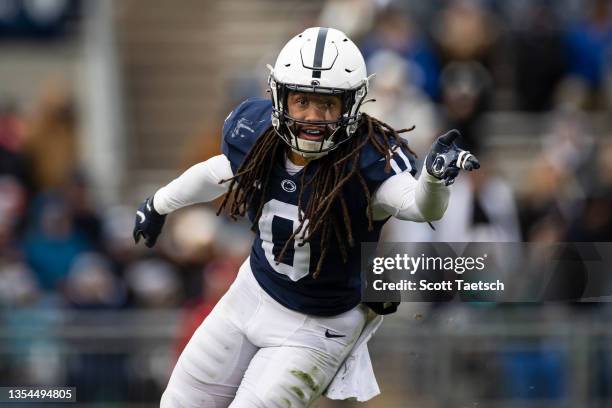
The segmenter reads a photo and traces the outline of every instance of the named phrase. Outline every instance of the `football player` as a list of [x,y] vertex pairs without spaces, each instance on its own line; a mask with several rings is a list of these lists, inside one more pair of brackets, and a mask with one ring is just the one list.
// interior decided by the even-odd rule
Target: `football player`
[[[168,213],[191,204],[210,201],[225,194],[220,211],[224,209],[233,217],[249,216],[255,236],[250,256],[243,264],[233,285],[193,335],[174,368],[161,402],[162,407],[307,407],[329,388],[340,367],[364,334],[371,308],[381,315],[395,309],[395,305],[361,304],[360,242],[377,242],[382,226],[390,216],[422,223],[440,219],[447,207],[450,185],[460,171],[479,168],[477,158],[453,144],[459,133],[454,130],[438,138],[427,156],[422,174],[417,181],[414,154],[398,134],[403,132],[359,111],[366,99],[369,79],[363,57],[355,44],[337,29],[315,27],[298,34],[285,45],[269,75],[270,100],[255,98],[243,102],[228,116],[223,127],[222,154],[194,166],[144,201],[137,213],[134,237],[153,247]],[[372,371],[368,358],[365,370]],[[342,398],[354,396],[349,390]]]

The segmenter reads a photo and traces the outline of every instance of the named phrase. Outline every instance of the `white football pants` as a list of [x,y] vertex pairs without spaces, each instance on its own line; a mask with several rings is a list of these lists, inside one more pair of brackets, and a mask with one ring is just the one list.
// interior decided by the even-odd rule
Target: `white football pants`
[[362,305],[342,314],[331,317],[310,316],[285,308],[267,294],[253,277],[248,258],[241,267],[237,278],[228,291],[196,331],[178,360],[161,400],[161,408],[226,408],[262,408],[287,407],[296,408],[307,407],[323,393],[357,340],[365,324],[367,309]]

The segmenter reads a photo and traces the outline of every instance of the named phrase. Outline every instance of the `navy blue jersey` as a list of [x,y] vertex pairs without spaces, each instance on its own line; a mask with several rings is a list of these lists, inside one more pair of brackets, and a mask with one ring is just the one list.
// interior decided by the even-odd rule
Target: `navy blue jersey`
[[[360,182],[355,177],[345,185],[341,194],[345,194],[355,244],[352,248],[346,243],[348,262],[344,264],[334,233],[327,243],[327,251],[318,279],[311,278],[321,254],[320,236],[314,235],[309,243],[299,247],[300,239],[290,242],[281,262],[277,263],[274,259],[281,251],[287,240],[299,225],[297,204],[302,171],[307,181],[317,168],[315,161],[295,175],[288,174],[282,162],[275,163],[270,176],[268,193],[259,222],[250,257],[251,267],[258,282],[267,293],[286,307],[306,314],[332,316],[348,311],[360,302],[361,293],[360,252],[361,242],[377,242],[385,220],[373,222],[374,229],[368,232],[367,200]],[[271,127],[272,101],[255,98],[243,102],[226,119],[223,129],[222,151],[229,158],[234,174],[259,136]],[[415,164],[413,156],[405,149],[396,148],[392,156],[390,172],[385,172],[385,159],[369,142],[362,150],[359,163],[360,171],[366,182],[369,190],[373,193],[384,180],[405,170],[415,174]],[[307,202],[310,193],[308,185],[302,195],[302,203]],[[248,213],[252,222],[255,215],[252,208]]]

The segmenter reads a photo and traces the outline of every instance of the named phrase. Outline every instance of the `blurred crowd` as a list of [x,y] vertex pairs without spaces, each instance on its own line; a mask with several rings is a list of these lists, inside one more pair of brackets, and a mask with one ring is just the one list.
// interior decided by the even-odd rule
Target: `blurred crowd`
[[134,244],[131,233],[135,211],[130,207],[101,208],[97,203],[78,156],[79,128],[73,97],[67,88],[56,82],[51,82],[44,90],[36,108],[28,115],[23,115],[8,103],[2,106],[0,114],[0,269],[0,304],[7,306],[24,306],[67,307],[77,309],[103,309],[175,307],[203,298],[205,276],[214,276],[220,281],[230,282],[238,264],[246,255],[249,238],[237,232],[234,226],[222,227],[223,219],[217,219],[212,208],[201,207],[172,218],[167,226],[166,238],[155,251],[148,251]]
[[43,92],[37,106],[30,115],[22,115],[10,104],[2,105],[0,116],[0,265],[0,304],[8,306],[24,306],[67,307],[77,309],[102,309],[178,307],[188,302],[196,302],[203,297],[205,276],[215,276],[219,282],[231,282],[236,267],[245,256],[249,246],[249,237],[238,233],[235,226],[222,227],[223,219],[217,219],[212,208],[205,207],[185,212],[171,219],[167,227],[166,238],[155,251],[148,251],[134,244],[131,233],[135,213],[131,207],[100,208],[78,158],[79,129],[73,97],[66,87],[57,82],[50,82]]

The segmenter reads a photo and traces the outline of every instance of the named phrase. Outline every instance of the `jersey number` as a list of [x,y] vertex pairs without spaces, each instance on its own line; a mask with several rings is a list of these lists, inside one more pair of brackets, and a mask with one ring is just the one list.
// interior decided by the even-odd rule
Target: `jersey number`
[[293,247],[288,247],[283,257],[283,261],[287,262],[291,251],[293,255],[292,265],[281,262],[277,263],[274,258],[275,254],[279,254],[286,241],[290,237],[291,233],[297,229],[299,225],[298,214],[299,209],[296,205],[290,204],[273,199],[264,205],[259,222],[260,237],[262,241],[262,246],[267,260],[272,267],[276,272],[287,276],[293,281],[298,281],[309,274],[310,264],[310,246],[308,242],[302,246],[298,246],[301,240],[302,235],[308,224],[308,220],[305,221],[305,227],[298,235],[299,238],[294,240]]

